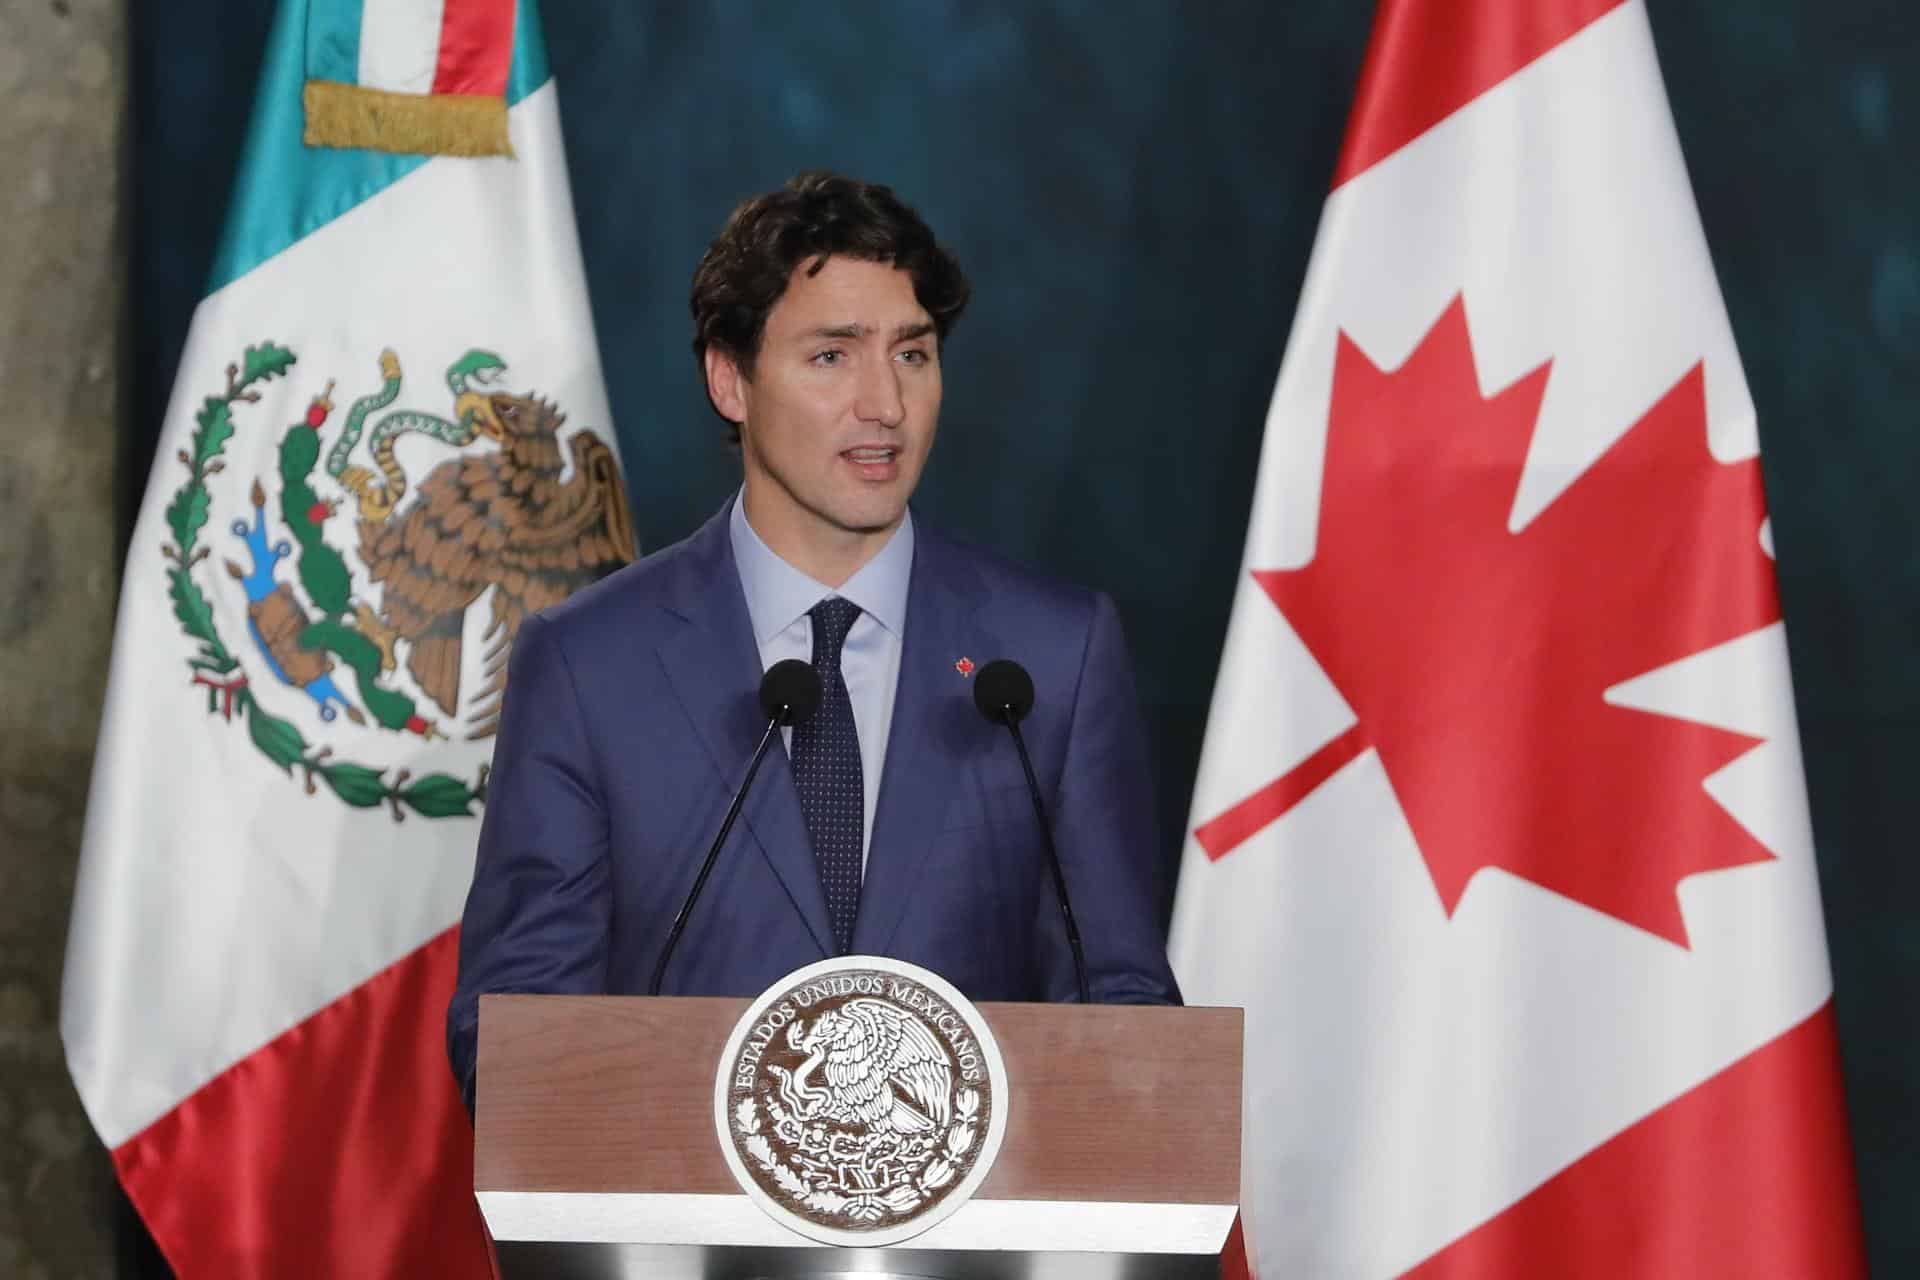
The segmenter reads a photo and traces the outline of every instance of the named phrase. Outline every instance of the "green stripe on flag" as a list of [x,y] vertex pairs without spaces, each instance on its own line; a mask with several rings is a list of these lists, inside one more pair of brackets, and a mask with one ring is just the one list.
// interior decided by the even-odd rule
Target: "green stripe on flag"
[[507,84],[507,100],[510,106],[518,102],[544,84],[552,75],[540,14],[540,0],[517,0],[514,38],[515,46]]
[[305,78],[358,84],[362,0],[310,0],[306,27]]
[[[266,49],[253,113],[221,239],[214,256],[206,292],[210,295],[383,190],[427,161],[428,157],[357,149],[309,148],[303,143],[304,121],[302,93],[308,74],[307,42],[321,9],[352,10],[355,25],[352,79],[357,79],[359,0],[282,0]],[[537,0],[517,0],[514,58],[506,90],[510,108],[543,85],[551,76]]]

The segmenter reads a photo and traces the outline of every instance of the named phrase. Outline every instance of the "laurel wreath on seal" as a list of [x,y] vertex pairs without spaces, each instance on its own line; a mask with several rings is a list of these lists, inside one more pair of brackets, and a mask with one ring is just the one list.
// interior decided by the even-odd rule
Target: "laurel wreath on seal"
[[[954,1120],[943,1133],[923,1138],[925,1161],[916,1163],[917,1157],[879,1162],[869,1173],[892,1174],[875,1186],[853,1185],[846,1177],[850,1157],[861,1140],[794,1116],[775,1099],[743,1098],[737,1103],[734,1118],[745,1148],[785,1194],[811,1210],[866,1225],[911,1214],[951,1181],[978,1139],[981,1098],[977,1090],[962,1087],[954,1096]],[[792,1163],[782,1159],[763,1130],[762,1105],[772,1121],[772,1133],[795,1149]]]
[[257,403],[261,397],[256,385],[285,374],[297,360],[293,352],[270,341],[246,348],[239,363],[226,366],[226,392],[205,397],[188,447],[175,455],[188,472],[188,480],[175,492],[164,513],[173,541],[162,546],[175,616],[188,636],[200,644],[188,663],[195,685],[207,688],[208,711],[230,722],[237,711],[246,722],[251,741],[262,754],[291,778],[295,765],[303,771],[306,794],[316,794],[316,777],[351,807],[372,808],[386,803],[396,822],[404,819],[403,806],[426,818],[472,816],[474,803],[484,803],[488,768],[483,763],[473,784],[439,771],[416,778],[401,768],[389,779],[387,770],[333,757],[330,747],[313,748],[294,724],[264,710],[252,694],[246,675],[218,632],[211,603],[194,579],[193,570],[212,553],[198,541],[211,511],[206,479],[224,470],[224,450],[235,431],[232,414],[235,403]]

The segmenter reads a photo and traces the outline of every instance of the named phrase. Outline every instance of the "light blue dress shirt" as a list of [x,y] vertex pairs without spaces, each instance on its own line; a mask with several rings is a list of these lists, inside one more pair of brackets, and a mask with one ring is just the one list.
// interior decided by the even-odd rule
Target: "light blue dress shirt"
[[[883,548],[838,589],[821,584],[784,560],[763,542],[745,517],[743,500],[736,496],[730,518],[731,543],[763,670],[789,657],[811,663],[813,644],[810,609],[821,600],[838,595],[861,608],[842,649],[842,668],[859,741],[863,778],[863,868],[868,854],[896,696],[915,539],[910,512]],[[783,739],[791,750],[791,728],[783,729]]]

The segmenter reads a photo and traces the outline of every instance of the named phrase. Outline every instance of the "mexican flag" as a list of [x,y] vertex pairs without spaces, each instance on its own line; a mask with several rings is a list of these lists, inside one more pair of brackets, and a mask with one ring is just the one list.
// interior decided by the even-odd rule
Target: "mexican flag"
[[67,956],[61,1023],[72,1077],[126,1189],[176,1271],[185,1277],[486,1275],[487,1246],[472,1195],[471,1132],[444,1055],[444,1021],[509,646],[520,619],[632,558],[633,540],[589,314],[552,84],[534,0],[285,0],[270,39],[247,144],[208,291],[195,314],[127,560]]
[[1253,509],[1183,854],[1171,952],[1188,999],[1247,1008],[1244,1218],[1253,1272],[1263,1276],[1858,1276],[1866,1269],[1837,1061],[1831,985],[1752,405],[1677,143],[1642,0],[1383,0],[1269,414]]

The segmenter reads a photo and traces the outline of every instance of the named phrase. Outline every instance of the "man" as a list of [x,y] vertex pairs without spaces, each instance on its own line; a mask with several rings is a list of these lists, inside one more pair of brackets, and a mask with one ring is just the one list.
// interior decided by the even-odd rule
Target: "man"
[[693,282],[694,345],[713,407],[736,431],[745,473],[741,493],[696,533],[523,622],[514,649],[449,1021],[450,1057],[471,1103],[478,994],[485,992],[645,992],[668,932],[766,723],[755,698],[762,670],[785,657],[809,660],[822,675],[823,703],[766,761],[666,973],[665,994],[751,995],[801,965],[842,953],[887,954],[934,969],[975,1000],[1071,1000],[1077,987],[1040,835],[1014,745],[972,705],[971,673],[992,658],[1014,658],[1031,671],[1039,698],[1023,727],[1053,821],[1096,1001],[1177,1002],[1158,924],[1159,867],[1144,730],[1112,602],[947,541],[915,522],[907,506],[935,438],[942,391],[941,345],[969,296],[958,265],[891,190],[829,175],[806,175],[737,209],[700,264]]

